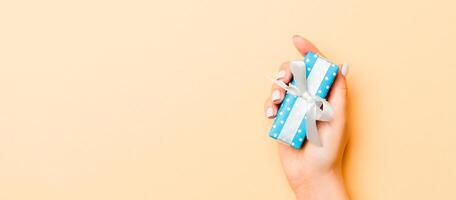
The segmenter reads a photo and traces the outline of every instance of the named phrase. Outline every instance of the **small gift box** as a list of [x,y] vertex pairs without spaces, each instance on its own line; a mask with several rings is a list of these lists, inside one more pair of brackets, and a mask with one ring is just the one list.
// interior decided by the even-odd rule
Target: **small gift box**
[[320,143],[316,128],[316,120],[328,121],[330,119],[332,110],[327,101],[325,99],[335,79],[338,72],[338,66],[334,64],[322,57],[312,52],[308,52],[305,56],[303,61],[294,61],[289,65],[293,74],[293,80],[288,87],[283,82],[278,85],[287,90],[285,97],[277,113],[276,118],[269,133],[269,136],[287,144],[296,149],[300,149],[302,147],[306,137],[311,141],[313,136],[317,144]]

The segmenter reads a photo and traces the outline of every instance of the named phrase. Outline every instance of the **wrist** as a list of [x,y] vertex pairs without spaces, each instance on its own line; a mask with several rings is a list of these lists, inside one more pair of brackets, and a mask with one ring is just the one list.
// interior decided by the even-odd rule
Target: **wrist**
[[348,199],[348,197],[343,179],[342,174],[340,167],[330,170],[323,173],[315,174],[311,176],[306,177],[300,184],[293,188],[295,195],[296,195],[296,199],[301,200],[325,199],[342,200]]

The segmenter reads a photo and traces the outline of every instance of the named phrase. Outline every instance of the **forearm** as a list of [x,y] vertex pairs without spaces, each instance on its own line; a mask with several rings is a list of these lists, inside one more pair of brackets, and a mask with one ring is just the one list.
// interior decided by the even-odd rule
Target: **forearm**
[[296,199],[299,200],[347,200],[349,199],[344,183],[341,172],[341,170],[334,170],[328,173],[314,177],[313,177],[295,189]]

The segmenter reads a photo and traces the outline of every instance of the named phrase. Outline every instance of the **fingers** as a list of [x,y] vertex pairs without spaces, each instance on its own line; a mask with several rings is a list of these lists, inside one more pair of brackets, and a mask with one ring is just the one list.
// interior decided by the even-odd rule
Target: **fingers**
[[313,52],[317,54],[321,54],[317,47],[314,46],[311,42],[304,38],[298,35],[294,35],[292,39],[295,47],[300,53],[301,55],[305,56],[309,51]]
[[282,102],[284,95],[285,91],[283,89],[276,86],[274,86],[272,87],[271,96],[271,100],[273,104],[280,104]]
[[265,101],[264,108],[266,116],[266,117],[270,119],[275,118],[276,114],[277,114],[278,106],[277,104],[272,103],[271,98],[269,98]]
[[[282,102],[285,95],[285,90],[275,84],[272,85],[271,93],[270,97],[266,100],[265,105],[265,111],[266,117],[270,118],[274,118],[277,112],[279,106],[281,102]],[[291,81],[292,77],[291,72],[289,66],[289,62],[286,62],[281,65],[278,73],[276,77],[276,79],[282,81],[286,84],[287,84]]]
[[291,81],[292,77],[292,75],[289,66],[290,63],[288,62],[286,62],[280,65],[279,71],[276,77],[277,80],[280,80],[287,84]]
[[330,94],[328,98],[329,103],[333,106],[335,115],[334,119],[344,119],[345,116],[346,104],[347,89],[346,80],[345,81],[348,71],[348,64],[342,64],[341,68],[331,89]]
[[[280,68],[277,76],[277,80],[283,81],[286,85],[287,84],[291,81],[292,77],[291,72],[289,66],[289,62],[286,62],[282,64]],[[283,99],[285,94],[285,90],[275,84],[272,84],[271,95],[271,100],[273,104],[279,104],[281,103]]]

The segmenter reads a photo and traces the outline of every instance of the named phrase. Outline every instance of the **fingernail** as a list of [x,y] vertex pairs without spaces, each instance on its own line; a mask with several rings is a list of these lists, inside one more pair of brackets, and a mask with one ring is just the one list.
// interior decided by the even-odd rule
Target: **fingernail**
[[293,35],[292,38],[294,39],[298,39],[302,38],[302,36],[295,34],[297,35]]
[[348,73],[349,69],[349,65],[346,63],[345,62],[342,66],[342,67],[341,71],[342,75],[346,77]]
[[276,79],[280,79],[285,77],[286,73],[284,70],[280,70],[276,77]]
[[272,94],[272,101],[276,101],[280,99],[281,98],[280,95],[280,91],[279,90],[275,90]]
[[269,117],[273,117],[274,115],[274,111],[272,107],[268,107],[267,112],[266,110],[266,115],[269,119]]

